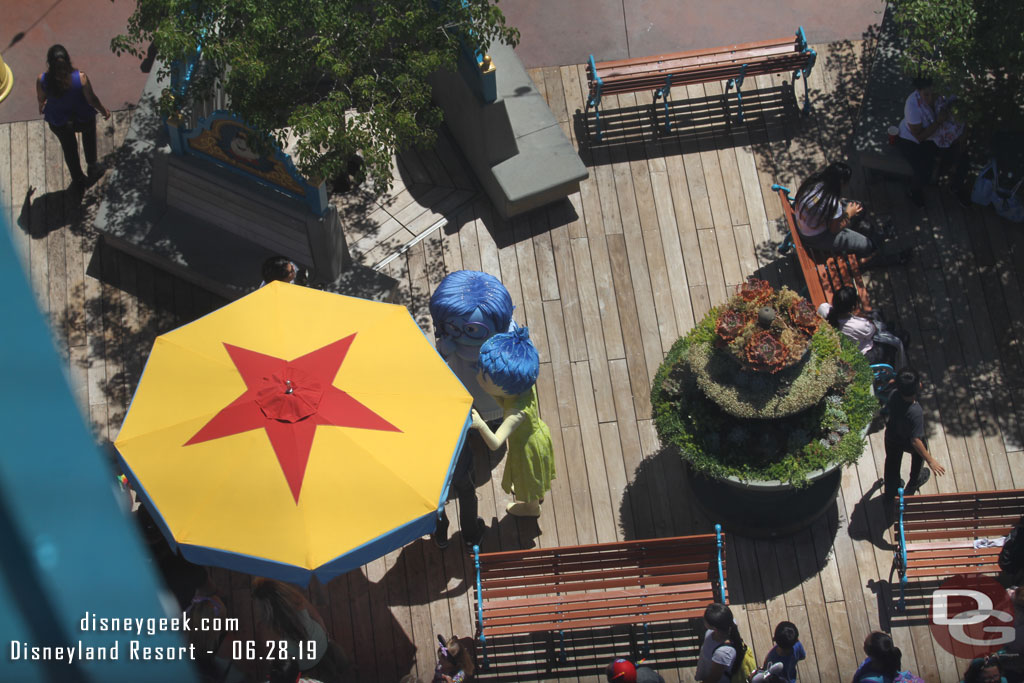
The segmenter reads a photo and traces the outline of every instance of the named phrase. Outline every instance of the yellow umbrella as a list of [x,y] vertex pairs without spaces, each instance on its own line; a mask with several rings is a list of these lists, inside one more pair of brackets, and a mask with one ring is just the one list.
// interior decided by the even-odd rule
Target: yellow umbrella
[[115,444],[129,479],[172,545],[191,561],[304,584],[314,572],[324,582],[430,532],[445,496],[468,423],[472,399],[402,306],[378,303],[278,282],[274,282],[200,319],[157,338]]

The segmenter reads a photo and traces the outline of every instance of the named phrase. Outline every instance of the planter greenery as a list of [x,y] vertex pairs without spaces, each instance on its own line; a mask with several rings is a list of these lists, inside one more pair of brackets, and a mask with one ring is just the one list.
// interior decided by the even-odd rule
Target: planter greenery
[[785,287],[776,293],[765,281],[752,280],[741,286],[727,304],[711,310],[693,330],[675,343],[654,379],[652,394],[653,414],[662,445],[675,447],[696,473],[716,478],[731,476],[744,480],[778,480],[799,488],[806,484],[807,474],[837,465],[856,462],[865,447],[861,434],[875,413],[876,403],[871,392],[871,369],[855,344],[819,319],[810,303]]

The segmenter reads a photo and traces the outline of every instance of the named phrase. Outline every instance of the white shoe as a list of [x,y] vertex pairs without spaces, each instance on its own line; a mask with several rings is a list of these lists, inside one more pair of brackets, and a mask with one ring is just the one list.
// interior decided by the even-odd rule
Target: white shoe
[[509,514],[519,517],[539,517],[541,513],[541,507],[539,501],[521,502],[516,501],[507,505],[506,510]]

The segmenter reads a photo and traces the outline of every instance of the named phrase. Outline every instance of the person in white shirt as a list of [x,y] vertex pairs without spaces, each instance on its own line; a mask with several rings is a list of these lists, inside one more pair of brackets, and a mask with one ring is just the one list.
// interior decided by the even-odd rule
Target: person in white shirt
[[963,206],[970,206],[970,189],[966,184],[969,161],[964,126],[953,118],[952,105],[955,98],[941,96],[935,91],[932,79],[920,77],[913,80],[915,90],[908,96],[904,109],[904,116],[899,127],[898,147],[913,169],[911,185],[908,195],[919,208],[924,205],[923,187],[930,183],[936,161],[938,159],[940,175],[946,167],[952,166],[953,170],[949,186]]
[[907,365],[903,338],[888,330],[884,322],[865,317],[857,290],[851,286],[844,286],[835,293],[832,304],[822,303],[817,312],[834,327],[857,344],[860,351],[871,363],[889,363],[897,372]]

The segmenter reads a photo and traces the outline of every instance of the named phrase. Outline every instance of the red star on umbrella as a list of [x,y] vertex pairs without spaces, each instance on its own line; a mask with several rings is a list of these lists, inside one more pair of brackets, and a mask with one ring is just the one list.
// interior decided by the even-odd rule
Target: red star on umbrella
[[247,387],[246,391],[219,412],[184,445],[189,445],[261,428],[266,432],[297,504],[317,424],[399,432],[402,431],[332,384],[356,335],[353,334],[290,361],[228,344],[224,345]]

